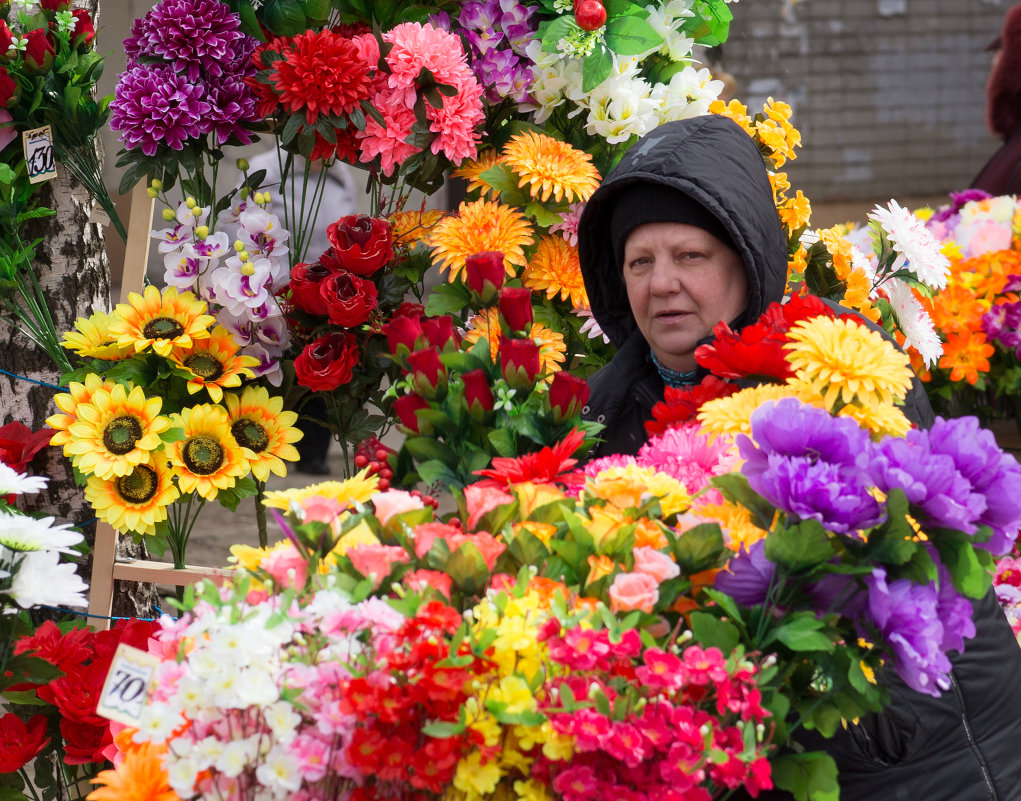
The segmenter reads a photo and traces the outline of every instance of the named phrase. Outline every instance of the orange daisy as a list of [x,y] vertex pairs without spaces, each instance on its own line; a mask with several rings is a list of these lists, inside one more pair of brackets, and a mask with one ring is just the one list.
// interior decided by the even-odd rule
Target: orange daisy
[[944,352],[939,362],[939,367],[951,370],[950,379],[953,383],[964,379],[971,385],[975,385],[979,378],[979,373],[987,373],[991,367],[988,358],[994,354],[994,347],[986,341],[985,333],[968,331],[951,334],[944,346]]
[[190,374],[187,386],[188,394],[194,394],[205,388],[213,401],[219,403],[223,397],[223,387],[236,387],[241,385],[242,378],[255,376],[250,368],[258,365],[258,358],[240,354],[238,345],[229,331],[221,325],[217,325],[207,338],[195,342],[191,348],[174,347],[169,355],[171,360]]
[[750,135],[754,135],[754,130],[751,117],[749,116],[745,105],[736,100],[731,100],[728,104],[721,100],[716,100],[709,104],[709,112],[715,114],[728,117],[736,122]]
[[591,155],[547,135],[529,130],[515,136],[504,146],[501,161],[509,166],[519,177],[518,187],[527,187],[532,198],[544,203],[552,196],[557,203],[564,200],[568,203],[587,200],[599,185],[600,175],[592,163]]
[[777,209],[782,222],[791,230],[796,230],[808,224],[811,216],[811,207],[809,199],[805,196],[801,190],[797,190],[795,197],[787,200]]
[[536,291],[545,291],[547,299],[551,299],[559,295],[561,300],[570,302],[574,308],[588,307],[588,300],[581,272],[577,248],[559,236],[543,236],[522,275],[522,281],[525,286]]
[[480,153],[477,159],[463,162],[460,167],[453,171],[452,175],[467,181],[466,191],[470,193],[476,190],[480,190],[483,197],[489,192],[495,200],[499,196],[499,192],[489,185],[486,181],[481,178],[482,173],[498,164],[501,159],[500,155],[494,148]]
[[194,340],[209,337],[209,326],[214,324],[215,318],[207,313],[207,304],[190,292],[179,293],[175,287],[166,287],[162,293],[153,285],[145,287],[144,294],[130,293],[127,304],[118,304],[109,327],[110,333],[116,335],[118,344],[132,345],[137,353],[151,346],[155,352],[168,357],[173,347],[191,347]]
[[434,227],[427,238],[427,243],[433,250],[432,263],[439,266],[441,273],[444,268],[450,269],[449,280],[453,282],[458,279],[468,257],[477,253],[495,251],[504,253],[504,264],[508,275],[514,275],[516,267],[523,267],[526,263],[523,248],[534,243],[534,235],[530,224],[520,212],[506,205],[482,199],[471,203],[461,202],[457,215],[447,216]]

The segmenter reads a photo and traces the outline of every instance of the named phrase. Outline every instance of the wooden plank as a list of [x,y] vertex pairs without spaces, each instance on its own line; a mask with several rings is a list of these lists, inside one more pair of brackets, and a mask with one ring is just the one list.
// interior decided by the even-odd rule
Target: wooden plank
[[211,579],[220,585],[233,571],[226,568],[209,568],[189,565],[180,569],[175,569],[172,563],[156,562],[144,560],[129,562],[116,562],[112,571],[114,579],[121,580],[180,586],[191,584],[203,579]]
[[88,612],[91,617],[87,621],[98,630],[107,630],[110,626],[109,617],[111,613],[114,587],[114,565],[116,557],[118,535],[115,529],[106,522],[100,521],[97,525],[90,582]]
[[140,292],[144,286],[150,243],[150,236],[155,200],[149,197],[146,184],[141,180],[132,190],[129,210],[128,235],[126,243],[119,300],[126,303],[129,292]]

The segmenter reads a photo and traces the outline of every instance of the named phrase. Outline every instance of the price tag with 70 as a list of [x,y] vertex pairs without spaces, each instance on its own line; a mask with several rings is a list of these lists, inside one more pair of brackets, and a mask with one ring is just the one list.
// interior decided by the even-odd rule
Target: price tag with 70
[[137,726],[151,690],[155,670],[160,663],[159,657],[122,643],[117,648],[97,706],[97,713],[102,716],[129,726]]

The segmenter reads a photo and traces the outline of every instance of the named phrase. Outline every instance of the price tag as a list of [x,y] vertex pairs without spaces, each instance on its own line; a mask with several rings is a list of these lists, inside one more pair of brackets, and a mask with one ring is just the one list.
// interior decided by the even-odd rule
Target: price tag
[[97,706],[97,713],[102,716],[129,726],[137,726],[151,691],[154,673],[161,660],[156,656],[122,643],[117,648]]
[[25,160],[30,183],[37,183],[55,178],[56,173],[50,125],[23,132],[23,144]]

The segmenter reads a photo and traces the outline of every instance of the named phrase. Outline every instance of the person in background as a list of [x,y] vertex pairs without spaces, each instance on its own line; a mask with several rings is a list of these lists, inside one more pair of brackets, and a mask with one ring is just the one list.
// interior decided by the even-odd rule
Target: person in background
[[972,188],[981,189],[995,196],[1002,195],[1021,194],[1021,3],[1009,9],[1005,17],[1001,33],[986,49],[993,52],[993,60],[986,86],[986,122],[991,133],[1001,139],[1003,143],[981,170],[971,184]]

